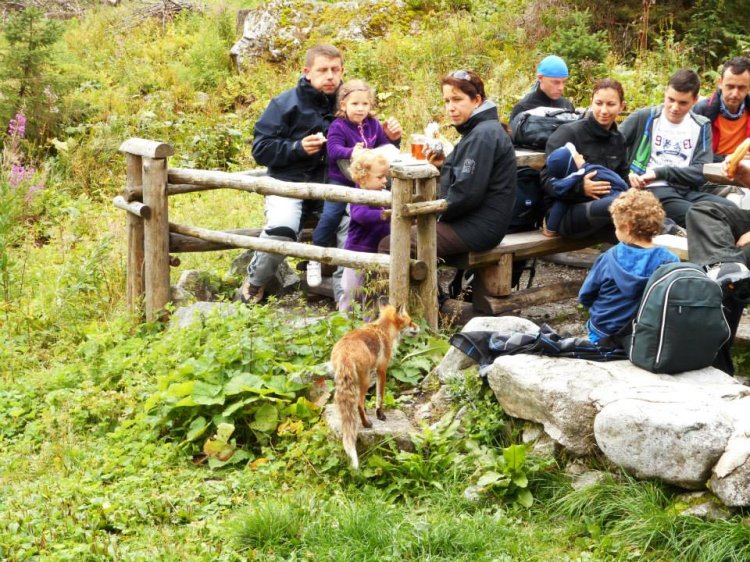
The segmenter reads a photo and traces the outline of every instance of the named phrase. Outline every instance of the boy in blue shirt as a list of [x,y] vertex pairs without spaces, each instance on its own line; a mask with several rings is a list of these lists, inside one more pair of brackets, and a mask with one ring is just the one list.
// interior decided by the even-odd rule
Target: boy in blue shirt
[[619,195],[609,208],[615,227],[615,234],[620,242],[597,258],[578,294],[578,301],[589,309],[590,317],[587,323],[589,340],[597,344],[601,338],[615,335],[633,319],[650,276],[660,265],[679,261],[678,257],[668,250],[654,245],[651,239],[660,232],[665,216],[664,210],[656,197],[648,191],[631,189]]

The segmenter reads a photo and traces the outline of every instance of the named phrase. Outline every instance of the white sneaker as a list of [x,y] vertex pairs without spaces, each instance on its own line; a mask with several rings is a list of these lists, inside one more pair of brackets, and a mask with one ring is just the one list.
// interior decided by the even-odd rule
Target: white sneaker
[[307,266],[306,275],[307,282],[308,286],[312,287],[316,287],[322,284],[322,279],[321,266],[320,262],[313,261],[309,261]]

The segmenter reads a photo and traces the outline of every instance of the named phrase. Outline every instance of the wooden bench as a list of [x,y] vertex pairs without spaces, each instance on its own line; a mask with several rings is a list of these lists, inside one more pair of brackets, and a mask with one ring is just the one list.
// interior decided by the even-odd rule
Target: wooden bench
[[[497,247],[481,252],[474,252],[450,258],[446,263],[458,269],[474,269],[474,280],[472,284],[472,307],[474,313],[495,315],[507,313],[515,308],[576,296],[579,288],[576,283],[566,282],[512,293],[511,281],[513,261],[522,260],[583,249],[606,242],[604,238],[590,237],[578,239],[554,238],[545,237],[540,230],[532,231],[508,234]],[[654,243],[672,251],[682,259],[687,259],[687,239],[669,235],[661,235],[654,238]],[[447,308],[455,308],[455,303],[448,303]]]

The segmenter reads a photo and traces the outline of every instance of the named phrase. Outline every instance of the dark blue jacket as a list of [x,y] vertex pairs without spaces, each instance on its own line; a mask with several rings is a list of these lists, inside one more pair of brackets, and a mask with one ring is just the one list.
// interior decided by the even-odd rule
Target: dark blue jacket
[[301,146],[301,139],[309,135],[321,132],[325,134],[334,118],[336,94],[327,95],[313,88],[307,79],[303,76],[295,87],[273,98],[264,112],[255,124],[252,154],[257,163],[268,167],[268,174],[277,179],[287,181],[324,183],[326,178],[326,151],[325,147],[315,155],[308,155]]
[[[582,178],[592,172],[596,172],[596,174],[592,179],[595,181],[606,181],[610,182],[612,192],[622,192],[627,191],[630,187],[617,173],[601,165],[585,163],[583,167],[563,178],[559,178],[549,177],[549,181],[556,195],[560,198],[564,198],[576,192]],[[585,195],[580,198],[581,202],[589,200]]]
[[662,264],[680,261],[678,257],[668,250],[660,247],[642,248],[619,243],[601,255],[597,259],[585,280],[579,292],[578,299],[580,303],[589,308],[590,322],[595,330],[606,335],[614,335],[633,318],[639,305],[645,286],[652,273]]

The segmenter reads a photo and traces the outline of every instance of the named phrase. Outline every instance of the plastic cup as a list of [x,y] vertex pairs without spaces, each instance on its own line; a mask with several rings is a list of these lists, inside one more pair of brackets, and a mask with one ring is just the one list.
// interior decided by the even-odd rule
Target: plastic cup
[[424,150],[426,139],[423,135],[415,135],[417,134],[411,136],[410,142],[411,146],[411,154],[413,158],[420,160],[425,160]]

